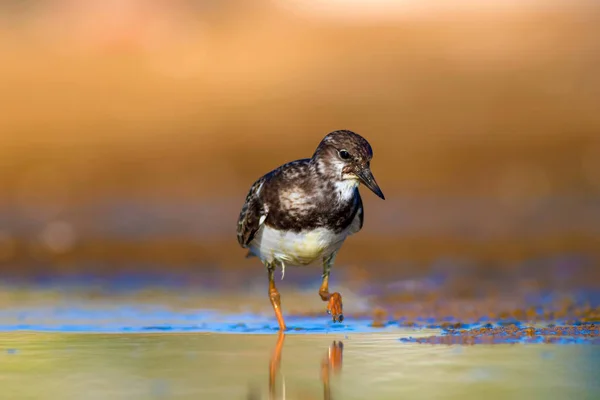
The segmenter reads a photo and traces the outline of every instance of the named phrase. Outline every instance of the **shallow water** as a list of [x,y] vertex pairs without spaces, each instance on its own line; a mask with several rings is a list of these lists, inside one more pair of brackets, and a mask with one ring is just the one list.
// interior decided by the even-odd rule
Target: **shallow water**
[[[345,318],[342,324],[333,324],[316,292],[316,284],[291,281],[279,282],[289,332],[280,337],[271,307],[265,295],[264,280],[255,284],[249,279],[237,290],[226,290],[208,281],[202,285],[152,286],[143,283],[127,288],[64,282],[30,285],[5,284],[0,286],[0,399],[393,399],[502,399],[507,398],[600,399],[600,385],[596,376],[600,365],[597,291],[563,290],[542,296],[527,286],[507,292],[505,297],[491,295],[467,298],[451,295],[460,287],[424,279],[413,288],[404,281],[383,282],[368,280],[369,286],[341,279],[334,286],[343,293]],[[539,328],[556,324],[556,331],[546,330],[543,337]],[[565,334],[557,334],[559,326],[573,328]],[[434,337],[434,345],[416,340]],[[290,278],[302,277],[302,271],[294,271]],[[561,301],[563,293],[578,295]],[[419,291],[421,296],[397,297]],[[561,339],[548,345],[547,338]]]
[[[4,398],[22,399],[260,399],[269,397],[269,370],[273,366],[275,399],[327,399],[326,381],[329,381],[330,398],[349,399],[447,398],[465,399],[472,398],[501,399],[505,398],[590,399],[600,397],[600,387],[596,375],[600,361],[600,347],[591,345],[521,345],[435,346],[402,343],[399,338],[420,335],[430,335],[436,331],[398,329],[387,333],[343,333],[300,335],[285,335],[280,344],[280,369],[276,368],[278,335],[190,333],[148,334],[78,334],[13,332],[0,334],[0,376]],[[334,341],[343,343],[343,357],[338,347],[331,347]]]

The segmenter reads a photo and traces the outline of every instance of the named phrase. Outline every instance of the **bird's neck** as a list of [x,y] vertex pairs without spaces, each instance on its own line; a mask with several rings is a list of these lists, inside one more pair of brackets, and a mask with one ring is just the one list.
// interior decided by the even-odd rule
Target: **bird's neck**
[[358,180],[354,179],[347,179],[343,180],[339,180],[334,183],[335,190],[335,194],[338,200],[342,203],[346,203],[353,202],[356,195],[356,191],[359,185]]
[[344,167],[344,164],[338,160],[325,153],[315,153],[309,162],[310,169],[312,174],[323,180],[334,181],[342,180],[342,171]]
[[312,177],[317,182],[321,182],[317,186],[321,192],[322,196],[327,198],[328,202],[334,201],[341,205],[354,202],[354,200],[359,183],[358,179],[342,179],[342,166],[325,158],[312,157],[310,164],[310,169]]

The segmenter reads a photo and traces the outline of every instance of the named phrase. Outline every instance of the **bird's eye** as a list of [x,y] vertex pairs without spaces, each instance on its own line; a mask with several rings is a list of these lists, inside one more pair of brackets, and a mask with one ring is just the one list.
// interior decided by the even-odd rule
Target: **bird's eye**
[[350,153],[348,151],[344,150],[340,150],[339,153],[340,158],[346,160],[350,158]]

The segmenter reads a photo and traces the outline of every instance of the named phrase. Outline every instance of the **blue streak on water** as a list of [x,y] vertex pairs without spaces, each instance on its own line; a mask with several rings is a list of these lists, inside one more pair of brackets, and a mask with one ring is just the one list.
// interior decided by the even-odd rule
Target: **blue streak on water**
[[[278,326],[274,317],[246,313],[234,314],[225,314],[212,310],[200,310],[181,312],[159,307],[120,306],[112,308],[60,307],[42,307],[13,309],[0,311],[0,332],[26,331],[76,333],[143,333],[162,332],[179,333],[183,332],[272,334],[278,332]],[[341,324],[332,322],[328,315],[321,317],[308,317],[290,316],[285,318],[288,328],[287,334],[316,334],[350,332],[356,333],[371,332],[383,332],[398,329],[397,325],[380,328],[372,327],[370,319],[356,319],[348,318]]]

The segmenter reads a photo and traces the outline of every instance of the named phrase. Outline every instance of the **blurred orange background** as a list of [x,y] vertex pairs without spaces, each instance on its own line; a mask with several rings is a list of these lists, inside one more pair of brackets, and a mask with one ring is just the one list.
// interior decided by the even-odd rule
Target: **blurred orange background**
[[114,0],[110,1],[34,0],[0,2],[0,266],[5,273],[72,272],[87,270],[102,273],[132,269],[176,270],[217,266],[261,269],[256,260],[246,260],[235,239],[236,219],[249,186],[263,174],[285,162],[310,156],[323,135],[337,129],[350,129],[368,138],[374,149],[373,171],[388,200],[383,202],[363,189],[366,217],[365,230],[348,241],[337,260],[342,266],[413,261],[425,265],[444,257],[466,258],[486,267],[555,254],[583,254],[600,261],[600,3],[589,1],[459,2],[427,1],[270,1]]

